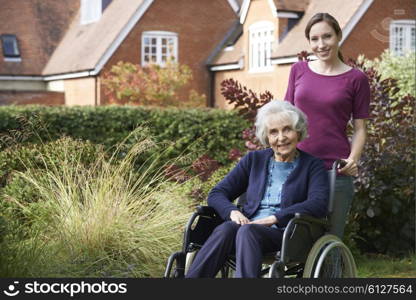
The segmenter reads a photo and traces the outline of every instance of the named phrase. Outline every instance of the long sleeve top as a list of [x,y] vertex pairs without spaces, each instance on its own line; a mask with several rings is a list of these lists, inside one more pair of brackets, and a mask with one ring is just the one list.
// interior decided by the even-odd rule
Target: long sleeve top
[[[282,187],[280,209],[275,214],[279,227],[285,227],[295,213],[300,213],[305,214],[319,218],[326,216],[329,196],[329,188],[328,173],[325,168],[323,161],[300,150],[299,161],[296,167],[289,175]],[[232,201],[245,192],[247,201],[244,203],[242,211],[247,218],[251,218],[255,214],[258,209],[266,188],[268,173],[268,164],[269,160],[273,155],[273,150],[269,148],[264,150],[253,151],[244,156],[233,170],[211,190],[208,196],[208,205],[214,208],[221,217],[225,220],[229,220],[230,212],[238,208]]]

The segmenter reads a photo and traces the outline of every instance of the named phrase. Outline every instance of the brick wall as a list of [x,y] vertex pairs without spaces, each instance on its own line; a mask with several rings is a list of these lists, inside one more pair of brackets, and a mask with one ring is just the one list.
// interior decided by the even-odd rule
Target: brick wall
[[[178,34],[178,51],[179,63],[188,65],[191,69],[193,74],[193,80],[188,86],[180,91],[179,96],[183,99],[187,99],[191,89],[195,89],[198,93],[208,95],[209,91],[209,73],[205,65],[206,60],[231,27],[237,17],[227,0],[212,0],[208,1],[204,0],[156,0],[133,29],[105,66],[103,71],[109,70],[111,66],[122,60],[134,63],[141,63],[141,37],[143,31],[170,31]],[[101,92],[102,104],[106,103],[104,94],[101,88]]]
[[390,20],[405,19],[415,19],[415,10],[416,8],[414,0],[391,0],[387,1],[383,0],[375,0],[361,19],[357,25],[352,31],[347,39],[342,46],[342,52],[344,57],[356,58],[360,54],[364,54],[367,58],[372,59],[379,56],[385,49],[389,48],[389,28]]
[[65,101],[64,93],[60,92],[40,92],[32,91],[26,92],[18,91],[20,92],[4,91],[0,91],[0,105],[9,105],[13,104],[18,105],[26,105],[33,104],[52,105],[50,106],[59,105],[63,105]]
[[45,65],[56,47],[64,35],[73,17],[79,9],[79,0],[41,0],[21,1],[0,0],[0,34],[14,34],[17,38],[21,56],[21,62],[14,62],[4,61],[3,52],[0,46],[0,74],[5,75],[40,75]]

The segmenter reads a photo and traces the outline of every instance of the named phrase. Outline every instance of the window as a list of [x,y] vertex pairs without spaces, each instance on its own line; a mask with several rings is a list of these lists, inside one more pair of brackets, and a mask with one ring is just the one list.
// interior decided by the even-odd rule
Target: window
[[[81,24],[87,24],[95,22],[99,20],[101,16],[102,12],[102,7],[103,1],[101,0],[81,0]],[[108,5],[107,1],[104,5]]]
[[155,63],[164,66],[168,59],[171,59],[176,62],[178,61],[178,37],[176,33],[164,31],[148,31],[142,33],[142,45],[141,49],[142,59],[142,67],[150,63]]
[[285,27],[283,32],[279,38],[279,43],[284,39],[289,32],[299,21],[299,19],[297,18],[288,18],[287,21],[287,26]]
[[262,71],[260,72],[268,71],[272,71],[271,58],[272,51],[274,40],[274,27],[273,23],[266,21],[262,21],[252,24],[249,28],[249,67],[250,71]]
[[3,51],[3,55],[5,59],[10,58],[20,58],[20,53],[16,36],[15,35],[7,34],[2,34],[1,37]]
[[104,11],[111,2],[113,0],[102,0],[102,12],[104,12]]
[[390,27],[390,49],[393,53],[397,55],[402,55],[406,53],[404,52],[411,51],[415,51],[416,35],[416,20],[396,20],[391,22]]

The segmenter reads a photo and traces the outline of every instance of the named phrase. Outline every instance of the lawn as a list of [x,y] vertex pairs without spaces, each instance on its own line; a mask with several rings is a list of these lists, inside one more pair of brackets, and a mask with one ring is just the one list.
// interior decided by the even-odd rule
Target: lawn
[[355,257],[356,263],[358,270],[358,277],[363,278],[416,278],[416,254],[412,254],[407,256],[403,258],[393,258],[388,256],[377,254],[373,254],[371,255],[367,254],[359,257]]

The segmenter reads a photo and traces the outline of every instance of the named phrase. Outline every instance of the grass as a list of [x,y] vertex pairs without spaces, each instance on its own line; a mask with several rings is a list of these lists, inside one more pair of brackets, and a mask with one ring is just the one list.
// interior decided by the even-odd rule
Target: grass
[[38,193],[38,200],[34,203],[5,194],[7,201],[14,204],[14,209],[19,209],[29,223],[12,222],[8,220],[9,229],[0,245],[0,277],[161,277],[168,256],[180,247],[182,229],[191,212],[189,203],[176,192],[178,186],[167,182],[163,175],[163,164],[158,160],[164,149],[150,157],[138,170],[135,166],[136,158],[149,149],[156,147],[149,138],[139,141],[120,159],[118,149],[111,155],[98,155],[92,165],[82,164],[83,151],[71,153],[71,144],[78,141],[65,139],[61,142],[63,159],[56,160],[47,153],[39,154],[44,162],[44,169],[30,168],[17,174]]
[[355,256],[356,263],[358,270],[358,277],[363,278],[416,278],[416,254],[411,254],[408,256],[401,258],[393,258],[385,255],[377,254],[368,254],[356,257]]

